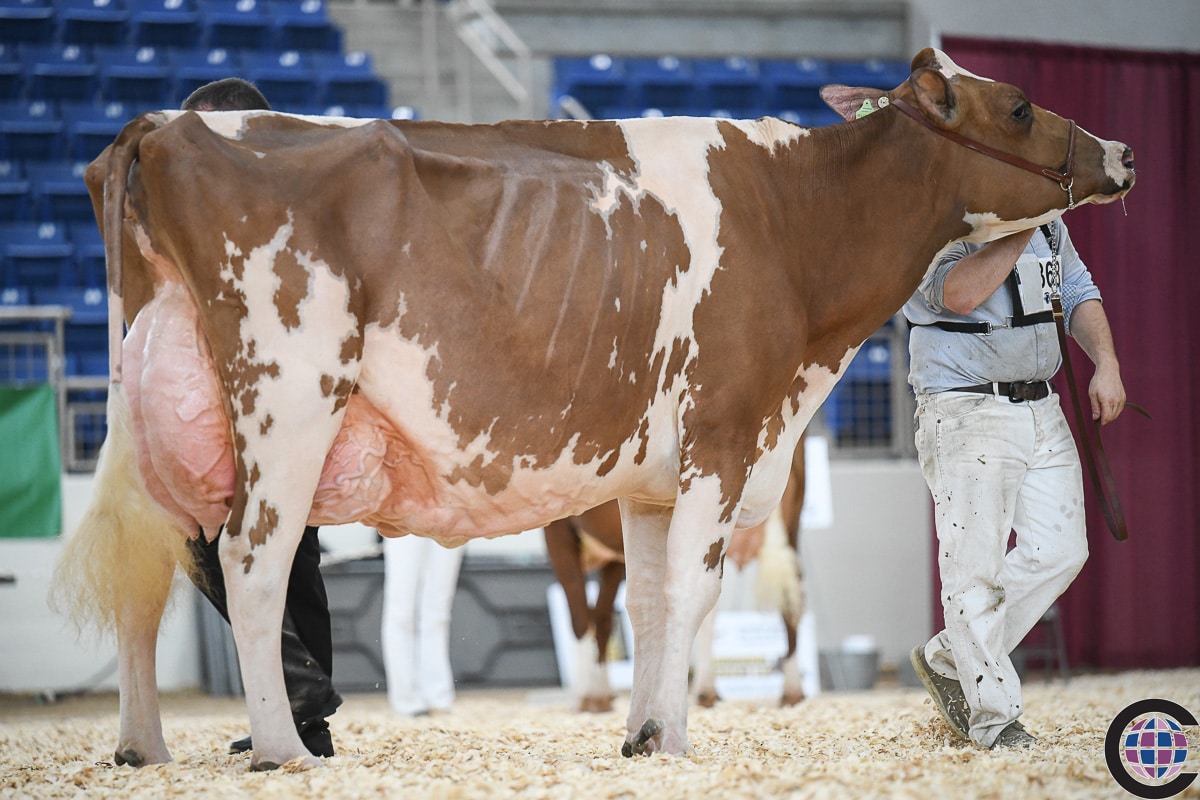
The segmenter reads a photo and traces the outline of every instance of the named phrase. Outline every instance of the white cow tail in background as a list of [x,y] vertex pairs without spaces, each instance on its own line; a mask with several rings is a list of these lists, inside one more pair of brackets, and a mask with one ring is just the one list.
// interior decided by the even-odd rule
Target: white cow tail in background
[[758,575],[755,590],[759,608],[779,610],[783,616],[794,624],[798,624],[804,610],[802,576],[798,555],[788,542],[788,535],[781,506],[777,506],[769,518],[766,526],[763,544],[758,559]]

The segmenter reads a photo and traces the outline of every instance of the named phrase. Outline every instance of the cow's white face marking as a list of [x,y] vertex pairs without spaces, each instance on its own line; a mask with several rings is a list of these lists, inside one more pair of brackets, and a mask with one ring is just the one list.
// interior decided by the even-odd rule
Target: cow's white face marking
[[988,82],[995,82],[991,79],[982,77],[962,68],[958,65],[943,52],[939,50],[935,50],[936,62],[942,75],[948,79],[951,79],[959,75],[969,77]]
[[1125,166],[1123,162],[1125,147],[1123,143],[1115,141],[1101,139],[1077,125],[1077,135],[1085,135],[1099,143],[1104,153],[1103,166],[1106,175],[1118,185],[1124,184],[1132,178],[1132,171]]

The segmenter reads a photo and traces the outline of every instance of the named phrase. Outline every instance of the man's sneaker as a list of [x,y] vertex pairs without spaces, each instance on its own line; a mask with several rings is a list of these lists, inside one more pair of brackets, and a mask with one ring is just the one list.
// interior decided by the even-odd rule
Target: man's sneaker
[[959,682],[942,676],[931,668],[924,655],[924,645],[919,645],[911,651],[910,660],[917,675],[926,689],[939,713],[948,723],[957,736],[964,740],[969,740],[969,727],[970,709]]
[[990,749],[1025,749],[1034,746],[1039,740],[1027,731],[1020,722],[1014,721],[1004,728],[997,737]]

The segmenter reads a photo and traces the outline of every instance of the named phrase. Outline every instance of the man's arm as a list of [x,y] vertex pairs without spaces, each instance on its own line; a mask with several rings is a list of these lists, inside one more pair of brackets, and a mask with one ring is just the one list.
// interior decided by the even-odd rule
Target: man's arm
[[1106,424],[1117,418],[1125,407],[1126,395],[1120,375],[1118,362],[1109,324],[1101,302],[1095,299],[1082,301],[1072,312],[1070,328],[1071,334],[1097,367],[1089,384],[1092,418]]
[[993,294],[1004,282],[1032,237],[1033,229],[1015,233],[989,243],[978,250],[963,258],[950,270],[945,279],[943,289],[943,306],[960,315],[969,314],[981,303]]

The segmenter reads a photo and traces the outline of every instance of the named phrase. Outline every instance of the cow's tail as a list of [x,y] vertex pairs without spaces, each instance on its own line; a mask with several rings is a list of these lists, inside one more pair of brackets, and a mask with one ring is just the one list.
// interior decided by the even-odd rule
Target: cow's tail
[[105,246],[108,295],[108,331],[110,358],[110,383],[119,384],[122,380],[122,344],[124,331],[122,225],[124,219],[128,177],[133,164],[137,159],[141,142],[145,135],[163,125],[164,117],[158,113],[148,113],[135,118],[124,127],[114,142],[93,165],[104,172],[96,178],[102,181],[102,197],[100,226]]
[[804,603],[801,570],[797,554],[788,541],[788,534],[781,507],[777,507],[772,513],[768,520],[758,561],[758,576],[756,584],[756,596],[760,607],[776,609],[792,624],[797,624],[803,612]]
[[196,569],[187,543],[188,535],[177,518],[164,511],[149,495],[140,474],[133,441],[129,404],[122,384],[110,385],[108,404],[108,434],[100,451],[91,503],[79,526],[66,541],[55,570],[50,595],[51,607],[74,623],[78,631],[114,631],[124,610],[161,608],[169,592],[176,564],[194,575]]

